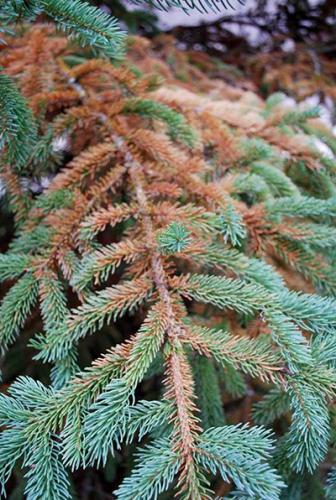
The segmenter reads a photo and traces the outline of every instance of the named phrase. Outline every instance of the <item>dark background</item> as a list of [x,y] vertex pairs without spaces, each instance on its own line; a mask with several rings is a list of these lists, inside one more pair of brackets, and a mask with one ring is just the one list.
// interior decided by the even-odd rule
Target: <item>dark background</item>
[[262,50],[272,50],[281,46],[286,39],[290,39],[297,43],[304,43],[332,57],[336,55],[336,0],[245,0],[245,7],[240,7],[236,0],[230,0],[236,5],[236,9],[230,8],[219,13],[213,13],[200,15],[199,13],[186,15],[175,10],[170,12],[160,13],[144,4],[140,7],[120,0],[105,0],[104,2],[92,0],[95,5],[111,9],[111,13],[123,21],[131,32],[138,32],[153,35],[163,29],[165,25],[176,26],[169,30],[188,48],[195,48],[219,55],[230,51],[231,54],[250,53]]

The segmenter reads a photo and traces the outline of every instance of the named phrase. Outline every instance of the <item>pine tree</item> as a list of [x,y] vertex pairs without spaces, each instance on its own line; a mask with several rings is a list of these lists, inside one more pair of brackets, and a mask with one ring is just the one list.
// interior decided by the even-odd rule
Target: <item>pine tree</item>
[[[202,499],[218,497],[218,481],[232,484],[230,498],[278,499],[304,487],[305,476],[319,480],[319,466],[333,449],[336,345],[336,311],[334,261],[336,197],[334,156],[325,157],[316,146],[318,110],[288,110],[276,94],[265,102],[253,95],[203,77],[184,88],[170,66],[141,39],[132,39],[129,58],[118,66],[86,49],[80,51],[50,26],[38,25],[25,27],[21,37],[5,34],[7,48],[0,52],[0,64],[4,68],[5,108],[1,176],[16,226],[8,251],[0,255],[0,277],[6,288],[0,309],[0,343],[2,356],[7,360],[18,342],[27,342],[37,364],[46,363],[42,382],[25,370],[12,382],[5,362],[4,379],[11,384],[0,397],[0,453],[2,494],[14,470],[24,470],[26,498],[64,499],[73,497],[72,471],[104,466],[131,444],[140,442],[126,476],[113,494],[121,500],[158,498],[161,493],[181,498]],[[233,423],[225,410],[225,398],[238,398],[257,400],[252,413]],[[91,365],[83,363],[82,350],[91,335],[97,343],[106,342]],[[47,14],[53,14],[62,28],[73,29],[52,7],[63,5],[59,2],[42,2]],[[25,18],[39,12],[38,2],[31,2],[19,14]],[[328,498],[333,498],[334,471],[330,471],[324,487]],[[78,35],[81,42],[87,37],[101,49],[105,42],[98,35],[95,43],[86,29]],[[32,182],[37,178],[41,183],[40,194],[33,193]],[[26,321],[38,317],[41,321],[29,328]],[[190,63],[184,70],[201,75]],[[149,74],[147,67],[156,67],[159,74]],[[50,380],[44,375],[50,365]]]

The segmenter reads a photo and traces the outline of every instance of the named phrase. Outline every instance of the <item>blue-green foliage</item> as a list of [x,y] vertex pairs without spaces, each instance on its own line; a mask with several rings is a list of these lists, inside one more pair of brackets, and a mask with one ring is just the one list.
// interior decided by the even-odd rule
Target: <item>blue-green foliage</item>
[[230,242],[234,246],[239,246],[242,240],[246,235],[246,231],[241,218],[240,214],[235,210],[231,204],[228,204],[224,211],[218,216],[216,225],[217,227],[223,235],[225,243]]
[[[64,188],[42,194],[33,201],[27,228],[20,226],[5,255],[0,256],[0,280],[8,286],[0,307],[0,352],[5,355],[35,311],[42,322],[28,343],[37,362],[51,363],[49,387],[31,377],[19,377],[0,398],[0,480],[2,491],[18,463],[25,470],[25,496],[29,499],[45,498],[50,500],[73,498],[68,472],[106,464],[109,459],[137,441],[142,444],[129,475],[114,493],[120,500],[156,498],[163,493],[173,497],[175,486],[183,499],[213,498],[211,475],[233,485],[229,498],[276,500],[287,494],[299,499],[305,474],[318,474],[318,468],[328,454],[332,434],[330,406],[336,394],[336,277],[333,273],[336,205],[333,164],[313,153],[324,171],[312,173],[303,160],[290,162],[277,148],[259,137],[237,138],[239,157],[232,165],[232,193],[221,193],[221,183],[212,198],[213,178],[208,182],[214,165],[206,164],[205,172],[191,173],[190,187],[173,178],[173,198],[158,199],[150,183],[164,182],[178,170],[173,160],[160,161],[132,140],[132,133],[117,137],[124,120],[108,123],[108,116],[94,112],[103,125],[99,133],[116,144],[116,158],[108,166],[108,174],[123,161],[125,184],[105,188],[101,198],[88,194],[86,211],[64,236],[62,229],[78,208],[76,199],[83,193]],[[35,0],[31,2],[12,1],[0,6],[0,15],[9,23],[33,19],[43,11],[78,42],[112,58],[117,58],[124,38],[113,18],[78,0]],[[46,163],[53,172],[52,127],[39,139],[30,110],[8,77],[0,74],[0,101],[4,158],[18,170],[30,160],[36,166]],[[198,138],[183,115],[162,102],[131,95],[123,87],[122,118],[143,119],[143,128],[162,122],[169,140],[163,142],[163,150],[173,141],[184,159]],[[278,124],[278,131],[293,139],[298,130],[313,136],[308,120],[318,114],[315,110],[285,112]],[[224,404],[232,396],[237,407],[257,397],[251,417],[258,426],[228,424],[232,416]],[[269,99],[259,117],[268,119],[282,99],[279,95]],[[301,293],[295,279],[299,275],[314,285],[317,293]],[[328,474],[325,490],[327,499],[335,494],[335,470]],[[77,355],[110,349],[91,365]],[[188,6],[204,10],[212,7],[212,2],[193,2]],[[186,7],[185,2],[158,2],[160,7]],[[293,273],[294,289],[287,288],[288,269]],[[265,428],[275,422],[276,434]],[[115,92],[118,82],[113,80],[111,90]],[[113,209],[120,214],[108,218]],[[88,336],[97,334],[91,344]]]
[[125,111],[128,113],[133,113],[156,120],[159,120],[167,124],[169,136],[174,140],[179,140],[191,148],[194,144],[196,139],[194,130],[190,127],[182,115],[164,104],[158,103],[148,99],[136,99],[128,101],[125,107]]
[[163,231],[158,235],[158,241],[159,249],[162,253],[167,254],[174,254],[182,251],[188,246],[191,241],[190,234],[188,230],[182,225],[178,223],[172,223]]
[[325,491],[326,497],[329,500],[333,500],[336,496],[336,469],[332,469],[328,475],[326,483]]
[[109,57],[116,57],[120,56],[125,34],[120,29],[116,20],[97,8],[89,5],[87,2],[79,0],[35,0],[28,2],[21,0],[10,0],[0,5],[0,14],[4,20],[8,23],[16,22],[24,20],[31,20],[43,11],[56,22],[59,28],[66,32],[83,46],[89,45],[101,51]]
[[204,429],[221,426],[225,422],[225,418],[223,408],[223,404],[220,387],[216,370],[213,362],[205,357],[198,357],[193,359],[193,370],[198,398],[198,402],[200,409],[202,425]]
[[[41,432],[34,431],[34,425],[38,426],[39,410],[45,406],[53,395],[52,390],[46,388],[40,383],[27,378],[20,378],[11,386],[10,395],[1,397],[1,406],[0,421],[8,427],[0,436],[2,447],[1,461],[2,479],[7,480],[18,458],[22,459],[24,467],[27,467],[25,494],[27,498],[32,499],[37,498],[42,492],[45,497],[56,499],[67,499],[71,498],[69,489],[70,485],[67,473],[60,459],[60,445],[51,432],[45,429]],[[15,400],[19,394],[20,404]]]
[[171,450],[169,439],[159,439],[155,444],[147,446],[140,451],[136,458],[136,464],[131,476],[125,479],[119,488],[116,492],[117,498],[132,500],[135,498],[158,498],[159,494],[167,490],[171,485],[178,470],[180,465],[178,455]]
[[26,320],[37,300],[37,296],[38,284],[34,276],[30,273],[26,273],[11,289],[6,296],[1,305],[0,310],[1,320],[0,318],[1,328],[0,338],[1,340],[1,351],[3,355],[8,347],[12,344],[22,328]]
[[7,75],[3,73],[0,67],[0,125],[1,129],[0,142],[0,151],[5,149],[5,153],[2,162],[8,162],[14,165],[16,169],[20,170],[28,161],[37,140],[37,126],[32,113],[24,99],[14,84]]
[[196,458],[203,466],[214,474],[219,472],[225,482],[233,481],[237,489],[249,498],[260,498],[265,500],[278,499],[284,484],[273,469],[265,463],[265,459],[269,458],[273,447],[273,443],[269,433],[265,429],[256,427],[252,428],[245,426],[228,426],[224,427],[208,429],[200,438],[199,451]]

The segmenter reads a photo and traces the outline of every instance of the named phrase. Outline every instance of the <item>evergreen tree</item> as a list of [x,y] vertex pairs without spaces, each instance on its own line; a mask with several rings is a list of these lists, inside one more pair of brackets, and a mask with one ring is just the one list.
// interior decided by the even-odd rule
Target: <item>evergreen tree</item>
[[[0,52],[2,124],[1,178],[6,190],[6,201],[15,218],[15,233],[6,252],[0,256],[0,277],[6,288],[0,309],[0,343],[4,364],[4,380],[11,383],[0,397],[0,473],[2,493],[14,470],[24,470],[26,498],[63,499],[75,497],[72,472],[107,465],[110,458],[125,452],[126,445],[141,442],[126,475],[113,494],[121,499],[173,498],[206,499],[221,495],[223,482],[233,485],[227,498],[300,498],[309,479],[319,482],[319,466],[334,449],[335,415],[336,310],[334,256],[336,211],[334,137],[328,129],[322,135],[317,109],[287,109],[278,93],[264,102],[255,96],[202,76],[186,88],[179,83],[171,67],[141,39],[131,39],[128,59],[118,67],[102,54],[115,55],[122,37],[113,21],[80,2],[7,2],[1,11],[11,22],[34,17],[43,9],[66,31],[77,32],[76,39],[90,47],[80,50],[48,25],[23,26],[21,37],[3,34],[7,46]],[[25,368],[13,382],[9,365],[17,344],[27,340],[37,366],[46,365],[38,378]],[[233,424],[225,410],[225,398],[255,399],[252,423],[250,412]],[[99,354],[89,367],[83,356],[92,335]],[[331,470],[323,487],[327,498],[333,498],[334,474]],[[330,148],[327,157],[316,146],[317,138]],[[191,74],[201,75],[189,62],[184,69]],[[145,70],[156,67],[156,76]],[[33,182],[41,183],[38,195]],[[38,324],[26,325],[37,317]]]

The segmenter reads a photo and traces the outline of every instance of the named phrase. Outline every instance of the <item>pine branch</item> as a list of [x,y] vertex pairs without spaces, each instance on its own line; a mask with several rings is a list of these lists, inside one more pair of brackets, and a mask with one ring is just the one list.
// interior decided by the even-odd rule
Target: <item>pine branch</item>
[[259,161],[252,162],[251,167],[251,171],[256,174],[260,176],[264,179],[273,195],[283,197],[291,197],[298,196],[300,193],[298,188],[295,184],[278,166],[274,166],[271,162],[263,161]]
[[38,2],[42,9],[56,22],[58,27],[67,33],[73,38],[82,46],[88,45],[100,50],[104,54],[111,58],[120,58],[123,54],[123,44],[125,35],[120,29],[118,25],[118,21],[100,10],[80,0],[39,0]]
[[174,140],[178,140],[190,147],[194,146],[196,140],[195,133],[185,120],[183,116],[164,104],[146,99],[131,99],[126,102],[124,110],[127,113],[133,113],[156,120],[160,120],[167,124],[169,136]]
[[336,473],[335,469],[332,469],[329,473],[327,478],[327,482],[325,490],[326,498],[329,500],[333,500],[331,499],[335,498],[336,492]]
[[84,423],[85,440],[87,453],[85,461],[90,464],[105,465],[107,459],[108,453],[113,452],[114,446],[120,448],[120,443],[124,437],[126,432],[127,414],[130,404],[131,390],[122,379],[112,381],[98,398],[96,402],[91,406],[90,411],[86,417]]
[[[171,1],[173,0],[157,0],[153,1],[145,0],[145,1],[159,10],[168,12],[170,8],[176,7],[180,8],[187,13],[190,10],[196,10],[201,13],[212,12],[220,12],[222,7],[225,9],[230,8],[234,8],[235,0],[221,0],[220,5],[215,4],[209,0],[201,1],[203,0],[194,0],[190,2],[183,0]],[[237,4],[244,5],[244,0],[236,0]],[[139,0],[132,0],[137,4],[141,5],[143,3]]]
[[303,328],[311,330],[313,332],[322,333],[329,327],[335,327],[335,323],[336,303],[335,299],[328,297],[321,297],[317,295],[310,294],[296,293],[292,291],[285,290],[279,294],[282,310]]
[[225,243],[230,242],[234,246],[238,246],[241,244],[241,240],[246,237],[246,230],[243,224],[242,218],[238,212],[234,210],[233,206],[231,204],[227,204],[227,207],[223,210],[221,215],[218,218],[218,227],[220,231],[223,235]]
[[59,444],[53,440],[48,431],[37,433],[29,433],[28,421],[34,421],[34,413],[48,403],[53,394],[51,390],[46,390],[43,385],[26,378],[22,378],[13,384],[10,390],[10,395],[14,397],[20,395],[20,407],[16,404],[12,397],[2,396],[2,403],[5,410],[3,417],[6,424],[11,426],[0,437],[3,444],[7,449],[7,453],[3,454],[1,458],[12,459],[4,465],[1,480],[6,481],[16,461],[22,457],[24,466],[30,468],[25,476],[27,480],[25,491],[25,495],[30,499],[34,498],[42,492],[50,498],[71,499],[67,474],[60,460]]
[[192,364],[195,383],[195,391],[198,396],[198,403],[200,410],[200,415],[202,426],[205,430],[211,427],[221,426],[225,422],[225,418],[223,408],[223,403],[217,373],[214,365],[211,360],[199,356],[194,359]]
[[218,330],[195,326],[194,325],[186,335],[187,340],[193,348],[205,355],[213,357],[216,362],[224,366],[231,365],[247,374],[256,377],[258,376],[265,380],[273,380],[277,377],[277,372],[281,372],[282,368],[279,359],[276,354],[272,351],[271,347],[266,340],[262,338],[254,340],[230,335],[230,334],[222,330]]
[[38,284],[35,278],[31,273],[27,273],[12,287],[5,297],[0,307],[0,323],[1,327],[0,340],[0,347],[2,355],[4,355],[7,349],[14,341],[18,335],[32,309],[36,302],[37,298]]
[[172,413],[172,408],[170,404],[165,401],[153,401],[141,400],[136,405],[130,407],[128,415],[128,421],[126,433],[126,438],[127,442],[132,442],[134,439],[137,433],[139,442],[145,435],[150,433],[154,430],[167,423]]
[[71,350],[78,340],[95,331],[102,328],[104,324],[116,319],[124,314],[128,311],[132,311],[147,298],[149,298],[152,292],[152,285],[149,279],[145,277],[135,280],[107,288],[95,294],[90,295],[84,303],[77,309],[73,310],[65,324],[59,328],[54,329],[48,336],[47,341],[41,336],[33,345],[40,350],[40,354],[36,355],[36,359],[52,360],[61,359]]
[[0,125],[1,129],[0,142],[0,149],[3,155],[2,162],[7,162],[14,166],[19,171],[25,166],[30,157],[32,149],[37,139],[37,127],[33,115],[26,102],[12,81],[7,75],[3,73],[3,68],[0,68]]
[[3,2],[0,7],[0,13],[2,21],[7,24],[11,24],[19,21],[28,20],[33,20],[40,11],[39,3],[38,0],[30,0],[28,3],[24,0],[10,0],[7,2]]
[[[34,313],[40,333],[29,343],[39,360],[50,364],[51,388],[24,376],[7,385],[12,352],[4,361],[5,390],[0,394],[2,483],[9,479],[15,465],[26,468],[26,497],[70,498],[66,467],[73,471],[97,464],[117,464],[129,473],[115,495],[123,499],[176,494],[186,499],[211,499],[222,490],[211,491],[211,474],[233,484],[228,498],[280,498],[283,483],[269,464],[275,462],[288,485],[287,497],[320,483],[318,473],[306,478],[324,462],[334,430],[334,412],[328,409],[336,397],[335,301],[327,296],[336,292],[333,268],[335,161],[322,157],[310,144],[312,138],[302,134],[315,112],[289,114],[276,98],[267,103],[208,78],[200,68],[214,65],[204,54],[180,54],[169,42],[158,47],[136,38],[130,57],[138,67],[114,66],[106,59],[93,59],[91,50],[82,53],[39,23],[0,52],[0,62],[29,97],[30,106],[38,115],[41,136],[30,150],[29,179],[13,173],[13,165],[5,164],[2,173],[18,226],[5,256],[0,258],[0,279],[12,281],[0,307],[4,354]],[[91,37],[95,14],[88,18],[88,7],[76,1],[67,3],[56,1],[58,20],[68,30],[81,12],[83,19],[79,31]],[[251,404],[261,393],[265,397],[254,409],[256,421],[269,425],[276,419],[277,446],[274,459],[270,434],[261,428],[222,425],[226,418],[245,422]],[[175,84],[152,92],[158,81],[138,70],[153,67]],[[134,442],[151,440],[136,464],[124,459]],[[85,367],[93,354],[107,348],[107,353],[85,368],[79,369],[76,359]],[[102,32],[95,32],[92,41],[112,49]],[[177,83],[181,66],[188,82],[188,90]],[[61,172],[55,171],[54,148],[61,162]],[[35,74],[41,74],[35,89],[31,82]],[[30,172],[35,172],[42,181],[31,181]],[[194,136],[197,148],[187,147]],[[40,308],[32,311],[38,297]],[[174,58],[177,68],[166,62]],[[84,337],[97,333],[93,340]]]
[[26,439],[23,432],[19,432],[18,429],[7,429],[0,434],[0,441],[1,447],[3,451],[0,458],[1,469],[0,476],[0,481],[1,493],[4,497],[6,494],[5,485],[11,476],[14,468],[17,461],[21,459],[23,453],[22,451],[26,443]]
[[255,284],[247,284],[242,281],[225,278],[212,275],[201,275],[193,274],[176,287],[179,292],[185,296],[192,298],[198,301],[211,304],[220,308],[227,308],[236,310],[243,313],[250,313],[267,306],[272,306],[272,298],[267,290]]
[[164,337],[167,330],[169,319],[166,314],[165,306],[161,302],[157,302],[149,312],[147,317],[138,331],[135,338],[131,342],[128,358],[125,368],[125,380],[131,387],[135,387],[143,378],[158,353],[164,341]]
[[125,479],[119,488],[116,492],[117,498],[121,498],[126,500],[130,500],[144,498],[157,498],[159,494],[167,490],[172,483],[180,465],[177,453],[173,452],[170,447],[169,440],[165,439],[161,439],[150,445],[149,445],[139,452],[136,459],[136,464],[131,476]]
[[192,241],[190,237],[190,233],[185,227],[180,224],[176,223],[172,223],[163,231],[159,234],[157,238],[159,251],[164,254],[175,254],[184,251]]
[[312,359],[309,344],[297,326],[287,317],[281,311],[265,311],[265,318],[271,330],[271,334],[274,341],[279,347],[282,355],[291,371],[296,372],[300,370],[300,365],[305,364],[312,365]]
[[1,281],[18,279],[31,265],[31,260],[29,256],[22,254],[0,254],[0,277]]
[[40,495],[41,492],[52,500],[67,500],[72,498],[69,479],[66,471],[60,460],[60,451],[59,442],[41,439],[37,439],[34,443],[32,453],[24,460],[24,465],[30,469],[25,475],[27,482],[25,490],[26,499],[32,500]]
[[336,198],[330,198],[326,200],[318,200],[312,197],[297,196],[295,197],[291,197],[279,198],[275,200],[269,201],[266,204],[267,213],[271,216],[276,218],[285,217],[335,217],[336,211]]
[[282,238],[295,241],[299,240],[299,241],[303,240],[305,244],[309,246],[314,249],[320,249],[322,252],[335,245],[336,239],[336,231],[334,227],[325,224],[309,223],[297,223],[294,229],[289,228],[289,230],[283,232]]
[[117,268],[121,266],[123,262],[128,264],[140,258],[145,252],[145,247],[142,241],[133,241],[129,240],[114,244],[105,246],[89,254],[81,261],[80,266],[77,270],[72,282],[73,286],[78,290],[84,290],[90,283],[93,279],[94,284],[99,284],[107,280],[109,276],[114,274]]
[[311,474],[325,456],[328,448],[329,434],[329,416],[324,394],[325,390],[321,384],[318,384],[320,392],[316,392],[316,388],[312,387],[305,381],[298,377],[290,381],[288,391],[291,402],[292,416],[292,421],[289,432],[284,443],[291,466],[296,472],[301,472],[306,468]]
[[272,448],[272,443],[268,431],[256,427],[252,428],[236,426],[226,426],[226,427],[210,429],[204,432],[200,439],[197,452],[197,459],[202,466],[214,474],[218,471],[225,482],[233,481],[238,489],[251,497],[258,497],[262,499],[278,499],[284,484],[274,470],[264,463],[265,458],[268,458]]
[[[181,450],[182,461],[178,486],[186,496],[197,499],[208,495],[206,482],[197,467],[192,456],[195,434],[199,430],[198,419],[194,416],[195,406],[193,400],[193,384],[190,369],[183,352],[179,347],[179,339],[181,327],[174,311],[173,302],[168,289],[166,276],[160,255],[155,247],[153,224],[150,215],[144,215],[144,226],[147,240],[155,249],[151,256],[151,267],[154,281],[164,308],[167,319],[166,332],[169,338],[172,352],[168,354],[166,365],[166,384],[167,388],[166,397],[176,405],[174,424],[174,442]],[[137,201],[143,213],[148,214],[148,201],[142,186],[141,166],[130,153],[126,151],[125,158],[130,170],[131,177],[135,185]],[[116,136],[115,141],[120,148],[125,149],[124,141]]]
[[255,404],[253,410],[253,418],[256,423],[262,425],[269,425],[286,413],[289,411],[290,401],[288,393],[282,391],[278,388],[274,388],[268,393],[264,396],[262,400]]
[[[66,296],[62,284],[54,273],[42,271],[40,279],[39,291],[41,315],[44,321],[44,325],[46,332],[44,343],[52,342],[54,332],[63,327],[69,315]],[[51,377],[55,388],[61,388],[78,370],[76,353],[73,349],[70,353],[65,355],[63,359],[57,360],[51,372]],[[30,343],[34,347],[34,340]]]
[[221,267],[232,271],[242,280],[249,282],[254,282],[270,290],[279,290],[284,287],[284,281],[274,268],[265,262],[259,259],[250,258],[237,250],[213,243],[208,246],[206,253],[202,256],[199,254],[195,255],[195,260],[202,260],[202,264],[208,267]]

